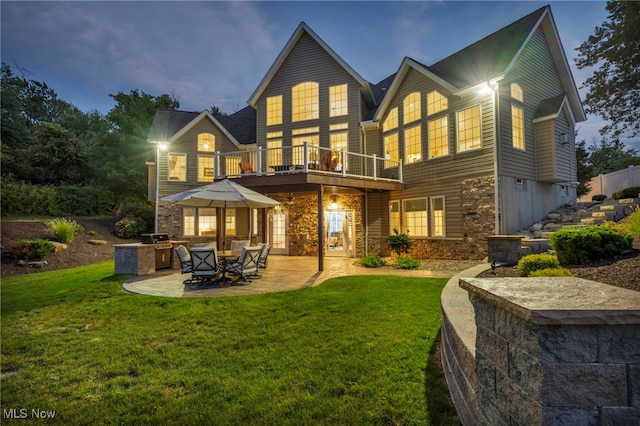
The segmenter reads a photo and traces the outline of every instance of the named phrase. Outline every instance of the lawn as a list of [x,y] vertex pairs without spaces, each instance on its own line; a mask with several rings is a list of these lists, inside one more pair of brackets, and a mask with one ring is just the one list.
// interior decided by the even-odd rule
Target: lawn
[[67,424],[242,424],[263,425],[342,424],[456,424],[455,411],[447,399],[448,391],[434,354],[441,324],[440,293],[447,279],[408,278],[389,276],[346,277],[333,279],[319,286],[295,291],[243,297],[175,299],[127,294],[119,288],[126,277],[113,275],[113,261],[77,268],[3,279],[1,288],[2,392],[3,424],[26,422],[7,419],[24,414],[35,423],[36,410],[55,411],[55,422]]

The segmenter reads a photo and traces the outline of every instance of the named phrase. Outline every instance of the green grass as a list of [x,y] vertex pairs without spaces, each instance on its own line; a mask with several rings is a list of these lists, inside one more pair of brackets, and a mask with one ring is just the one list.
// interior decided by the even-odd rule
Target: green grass
[[[374,424],[456,424],[446,385],[433,355],[441,324],[440,294],[446,280],[387,276],[348,277],[333,279],[320,286],[289,292],[242,297],[176,299],[125,294],[120,288],[125,276],[113,276],[113,260],[85,267],[15,277],[2,280],[2,408],[55,410],[57,424],[237,424],[268,425],[336,424],[347,425]],[[26,422],[3,418],[3,424]]]

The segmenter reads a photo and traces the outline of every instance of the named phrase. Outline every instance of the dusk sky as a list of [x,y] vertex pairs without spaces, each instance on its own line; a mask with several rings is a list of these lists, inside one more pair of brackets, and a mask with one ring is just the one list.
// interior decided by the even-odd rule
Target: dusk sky
[[[108,95],[137,89],[152,95],[170,94],[180,100],[181,110],[200,111],[215,105],[228,114],[243,107],[300,22],[304,21],[368,82],[376,83],[396,71],[406,55],[429,66],[549,3],[578,88],[591,73],[574,66],[575,49],[607,18],[604,1],[574,1],[552,2],[526,1],[495,2],[431,1],[394,2],[380,1],[326,2],[297,1],[236,2],[210,1],[175,2],[171,1],[105,2],[83,1],[56,2],[4,1],[0,2],[1,12],[1,59],[18,73],[18,67],[26,71],[25,77],[47,83],[60,97],[84,111],[96,109],[106,114],[115,104]],[[598,117],[589,117],[589,121],[577,124],[578,139],[592,140],[603,123]],[[629,146],[640,150],[640,139],[622,141]],[[583,98],[587,91],[579,89]]]

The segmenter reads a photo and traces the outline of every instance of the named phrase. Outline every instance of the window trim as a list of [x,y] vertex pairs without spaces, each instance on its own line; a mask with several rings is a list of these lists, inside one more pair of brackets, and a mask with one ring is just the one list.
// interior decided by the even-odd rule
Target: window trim
[[[267,97],[265,103],[265,123],[267,127],[277,125],[283,124],[283,97],[280,93],[280,95],[276,95]],[[279,104],[279,111],[275,111],[273,106]],[[279,118],[279,121],[270,122],[270,119],[276,119]],[[270,103],[270,99],[274,101]],[[277,100],[279,102],[274,102]]]
[[[186,182],[188,178],[188,153],[173,152],[169,152],[167,158],[167,181],[172,182]],[[184,157],[184,179],[171,179],[171,171],[170,162],[172,156],[179,156]]]
[[[344,116],[349,114],[349,86],[347,82],[342,84],[334,85],[329,87],[328,91],[329,95],[329,117],[337,117]],[[336,94],[332,94],[332,90],[336,91],[344,86],[344,98],[340,97],[340,99],[335,98]],[[334,113],[334,109],[335,110],[339,108],[334,108],[336,104],[340,105],[340,113]],[[339,92],[342,93],[342,91]]]
[[[215,153],[216,137],[214,134],[207,132],[202,132],[197,135],[197,150],[200,154],[200,152],[205,153]],[[205,149],[201,149],[200,145],[205,136],[211,136],[211,145],[210,149],[206,150]]]
[[[403,98],[403,125],[409,124],[422,119],[422,113],[421,102],[422,100],[420,91],[413,91]],[[413,96],[415,99],[414,103],[416,106],[408,112],[407,109],[408,99]],[[412,115],[415,118],[411,118]]]
[[[429,216],[430,220],[429,227],[430,236],[433,238],[446,238],[446,197],[443,195],[439,196],[435,196],[429,197]],[[442,235],[436,235],[435,230],[435,220],[434,213],[435,215],[434,201],[441,198],[442,202]]]
[[[437,90],[433,90],[429,92],[428,92],[426,96],[427,113],[427,117],[446,111],[449,109],[448,102],[448,98],[439,91]],[[443,100],[444,98],[444,103],[446,103],[446,107],[432,112],[429,107],[432,103],[429,102],[429,95],[434,94],[434,93],[439,95]],[[443,103],[441,99],[440,104]]]
[[[482,118],[483,114],[482,105],[478,103],[478,104],[473,105],[456,111],[455,125],[456,149],[456,154],[459,154],[479,150],[483,148],[483,131]],[[460,113],[474,108],[478,108],[479,112],[479,147],[471,148],[460,150],[460,138],[459,117]]]
[[[214,178],[214,155],[206,154],[197,154],[197,182],[212,182]],[[200,160],[204,158],[211,158],[210,176],[206,172],[207,166],[203,172],[201,175],[201,164]],[[210,177],[212,179],[206,179]]]
[[[404,128],[403,131],[403,138],[404,160],[404,165],[414,164],[423,161],[422,142],[423,135],[422,128],[422,123],[418,123],[418,124]],[[409,161],[409,155],[418,155],[418,154],[408,154],[407,143],[407,132],[417,128],[419,129],[419,140],[417,145],[419,146],[420,150],[419,149],[419,158],[413,161]]]
[[[511,130],[512,148],[523,151],[526,151],[525,126],[524,111],[524,107],[515,103],[511,103]],[[514,136],[515,132],[514,121],[514,109],[519,109],[521,114],[520,118],[521,142],[523,146],[516,146],[516,140]]]
[[[426,197],[415,197],[413,198],[407,198],[401,200],[401,211],[400,213],[402,230],[406,233],[410,233],[413,237],[424,238],[429,237],[429,199]],[[424,201],[424,210],[418,210],[424,213],[424,226],[421,226],[421,230],[425,233],[419,235],[414,231],[411,233],[411,230],[407,230],[407,223],[405,223],[405,214],[409,213],[406,207],[406,202],[416,201],[417,200]],[[410,211],[414,213],[414,210]]]
[[[427,160],[435,159],[448,156],[450,155],[450,146],[449,127],[449,123],[448,121],[449,115],[445,113],[439,116],[432,117],[431,119],[427,120]],[[446,125],[444,126],[446,129],[446,153],[434,156],[431,155],[432,151],[431,131],[430,124],[443,119],[446,119]]]
[[[296,123],[304,121],[315,120],[320,118],[319,110],[320,106],[320,83],[313,81],[305,81],[294,85],[291,89],[291,122]],[[310,85],[313,87],[312,91],[315,92],[315,100],[311,103],[300,104],[300,97],[296,95],[297,91],[303,89],[301,88],[306,85]],[[296,118],[303,114],[299,111],[303,105],[312,106],[311,110],[312,112],[311,116],[306,116],[303,118]],[[308,99],[306,96],[301,99]],[[308,97],[312,99],[314,97]]]

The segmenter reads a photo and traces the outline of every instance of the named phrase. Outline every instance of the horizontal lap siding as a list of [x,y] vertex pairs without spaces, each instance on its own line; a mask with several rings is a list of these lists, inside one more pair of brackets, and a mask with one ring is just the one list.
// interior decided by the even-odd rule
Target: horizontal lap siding
[[[561,82],[543,33],[540,27],[535,33],[500,86],[500,112],[502,125],[500,138],[501,146],[500,174],[510,176],[527,179],[536,179],[536,152],[539,148],[535,142],[536,138],[532,121],[535,113],[541,101],[555,97],[564,93]],[[512,148],[511,109],[510,83],[516,82],[522,87],[524,94],[525,152]]]
[[562,133],[569,135],[571,135],[573,130],[570,126],[565,112],[563,109],[556,120],[555,127],[556,131],[554,137],[554,142],[556,150],[555,159],[556,157],[557,176],[558,180],[565,182],[572,182],[577,180],[576,170],[575,145],[573,136],[569,136],[567,145],[559,142],[559,138]]
[[[303,34],[284,62],[278,70],[257,102],[257,142],[259,146],[266,147],[266,132],[283,131],[283,146],[291,146],[291,129],[296,129],[320,126],[320,146],[330,147],[329,128],[330,124],[348,123],[349,143],[348,150],[352,152],[361,152],[360,125],[362,110],[360,103],[362,99],[358,82],[320,46],[308,34]],[[303,82],[319,82],[319,119],[315,119],[296,122],[291,121],[292,102],[291,95],[292,87]],[[348,84],[348,115],[329,117],[329,87],[342,84]],[[283,110],[283,123],[279,125],[266,126],[266,98],[282,94]]]
[[538,165],[537,170],[537,180],[546,181],[552,181],[556,175],[556,164],[554,160],[554,125],[553,120],[548,120],[534,125],[536,145],[537,147],[537,156],[536,160]]
[[[161,153],[160,166],[159,196],[162,197],[206,184],[206,182],[197,180],[197,160],[198,156],[197,145],[198,135],[201,133],[209,133],[215,136],[215,151],[228,152],[239,151],[237,146],[216,126],[207,118],[204,118],[175,142],[170,143],[167,151]],[[187,180],[183,182],[168,181],[168,153],[177,154],[187,154]],[[201,154],[213,156],[213,151]]]

